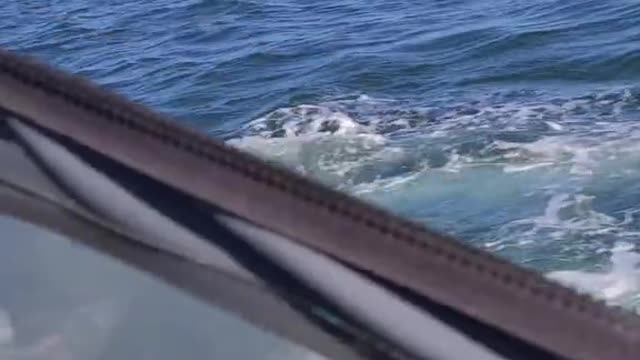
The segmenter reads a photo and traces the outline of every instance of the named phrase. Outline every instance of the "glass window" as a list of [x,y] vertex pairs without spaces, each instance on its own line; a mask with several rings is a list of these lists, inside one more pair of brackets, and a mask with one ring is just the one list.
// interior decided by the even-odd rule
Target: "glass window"
[[[0,45],[18,49],[93,80],[175,117],[178,121],[245,150],[289,166],[292,170],[458,237],[464,241],[615,304],[634,309],[640,302],[638,239],[640,235],[640,160],[638,156],[640,92],[634,82],[637,77],[637,5],[594,2],[573,6],[511,1],[311,1],[277,0],[246,1],[150,0],[143,2],[115,0],[106,1],[54,0],[50,1],[9,1],[0,8]],[[18,294],[52,290],[50,306],[65,306],[78,296],[106,312],[119,307],[143,309],[126,313],[125,318],[164,322],[148,316],[166,313],[166,307],[179,306],[187,314],[200,311],[219,316],[149,280],[107,260],[61,241],[39,241],[26,235],[27,240],[9,242],[24,260],[6,259],[0,266],[15,262],[16,273],[30,280],[5,301],[18,308],[37,308],[45,296],[22,301]],[[188,325],[150,326],[160,336],[175,327],[190,334],[201,334],[197,319]],[[113,290],[101,297],[102,286],[92,290],[96,277],[98,273]],[[147,287],[173,295],[151,297],[133,290]],[[135,347],[125,335],[118,335],[118,345],[108,351]],[[4,235],[25,228],[10,222],[0,224]],[[77,252],[68,263],[88,271],[74,271],[61,260]],[[202,335],[193,335],[194,347],[205,346]],[[16,328],[23,322],[7,310]],[[237,346],[234,351],[250,353],[251,347]],[[13,341],[22,345],[22,330]],[[143,320],[122,320],[133,326]],[[71,280],[87,286],[69,286]]]
[[151,360],[200,359],[321,359],[321,357],[287,341],[264,332],[232,315],[203,303],[157,279],[51,232],[5,217],[0,217],[2,232],[0,244],[0,358],[4,360],[147,359]]

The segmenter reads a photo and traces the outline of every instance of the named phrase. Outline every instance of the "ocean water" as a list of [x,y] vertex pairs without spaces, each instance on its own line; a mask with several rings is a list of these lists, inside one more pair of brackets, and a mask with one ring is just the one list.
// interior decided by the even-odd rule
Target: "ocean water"
[[640,304],[640,122],[640,4],[636,1],[512,1],[442,0],[420,1],[376,0],[309,1],[291,0],[152,0],[141,2],[118,0],[20,0],[0,5],[0,45],[25,52],[91,79],[177,118],[180,122],[344,191],[368,200],[549,276],[553,279],[634,311]]

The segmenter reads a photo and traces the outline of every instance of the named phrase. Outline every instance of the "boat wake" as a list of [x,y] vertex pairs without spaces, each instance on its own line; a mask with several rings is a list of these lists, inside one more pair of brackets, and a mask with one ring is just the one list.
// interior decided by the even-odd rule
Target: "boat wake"
[[636,270],[629,262],[637,256],[631,245],[640,237],[640,207],[640,125],[636,120],[640,112],[640,92],[632,87],[565,98],[537,92],[519,91],[426,105],[362,96],[345,97],[311,105],[300,105],[277,109],[247,124],[241,137],[231,139],[229,143],[286,166],[329,185],[376,203],[441,230],[456,234],[474,245],[488,249],[519,263],[617,304],[631,305],[639,291]]

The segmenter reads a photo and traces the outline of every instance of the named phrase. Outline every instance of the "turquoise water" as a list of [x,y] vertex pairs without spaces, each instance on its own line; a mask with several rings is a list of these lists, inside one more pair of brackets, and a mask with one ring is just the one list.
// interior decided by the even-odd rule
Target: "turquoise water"
[[640,4],[634,1],[460,1],[330,0],[313,2],[290,0],[237,1],[130,1],[24,0],[8,2],[0,7],[0,45],[26,52],[85,76],[173,116],[184,123],[237,146],[285,164],[302,173],[438,229],[614,303],[636,308],[640,286],[636,248],[640,234],[640,85]]

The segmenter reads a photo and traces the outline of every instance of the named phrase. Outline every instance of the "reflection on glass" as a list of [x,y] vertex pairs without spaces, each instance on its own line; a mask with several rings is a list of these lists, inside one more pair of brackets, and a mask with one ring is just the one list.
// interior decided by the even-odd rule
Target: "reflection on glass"
[[206,305],[147,275],[50,232],[4,217],[0,217],[1,240],[0,245],[0,359],[4,360],[141,359],[157,360],[202,359],[320,359],[316,355],[268,334],[228,314]]

